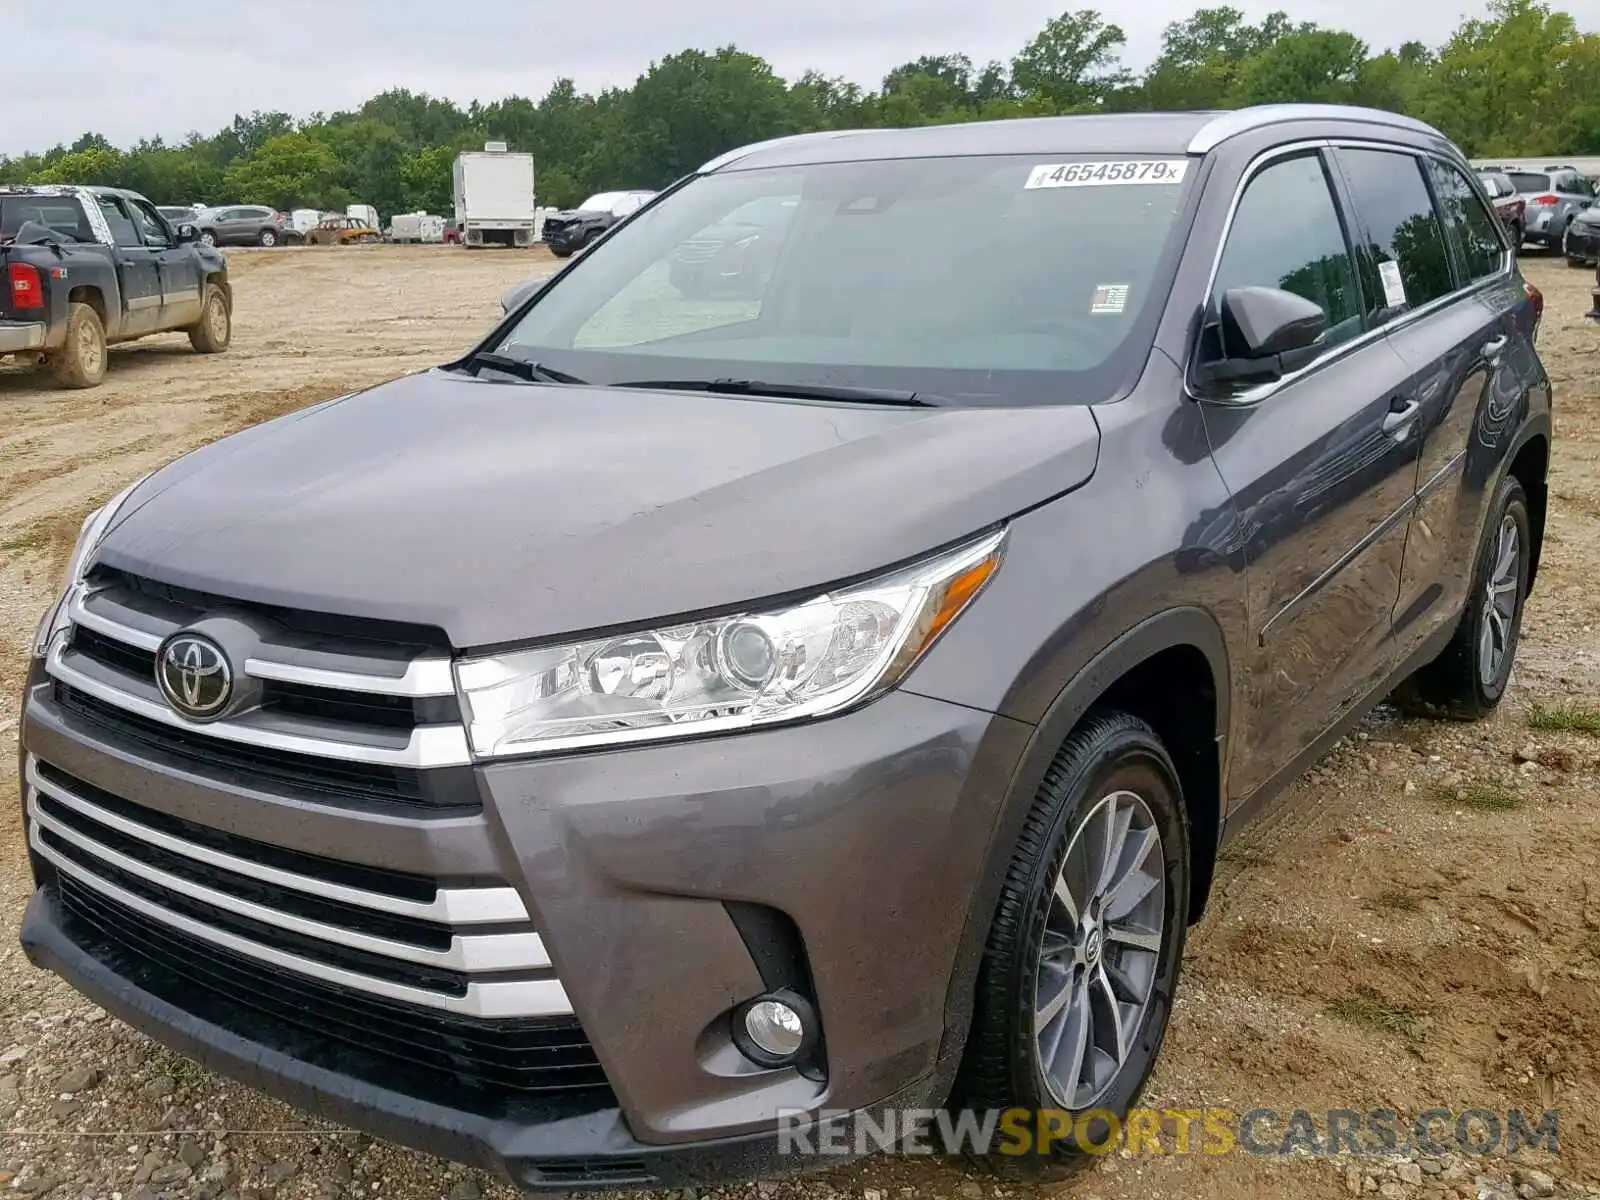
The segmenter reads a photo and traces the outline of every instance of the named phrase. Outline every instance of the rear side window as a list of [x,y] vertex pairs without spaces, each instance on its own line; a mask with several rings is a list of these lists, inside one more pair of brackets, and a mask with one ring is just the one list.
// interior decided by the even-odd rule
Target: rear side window
[[1495,274],[1501,268],[1505,251],[1497,230],[1497,221],[1485,207],[1458,168],[1433,159],[1430,164],[1435,191],[1448,236],[1464,269],[1464,280],[1476,280]]
[[[1329,326],[1321,341],[1330,347],[1355,336],[1362,331],[1361,307],[1346,239],[1320,158],[1313,153],[1275,162],[1251,178],[1239,202],[1220,262],[1212,298],[1212,313],[1218,313],[1224,292],[1234,287],[1261,286],[1284,289],[1319,305],[1328,316]],[[1227,353],[1229,348],[1212,346],[1210,353]]]
[[1423,166],[1415,156],[1406,153],[1374,150],[1342,149],[1337,152],[1358,215],[1365,228],[1365,238],[1357,253],[1364,286],[1381,320],[1448,295],[1455,288],[1444,234],[1423,176]]
[[102,195],[99,199],[99,206],[110,230],[114,244],[119,247],[141,247],[145,245],[143,238],[137,230],[117,199]]

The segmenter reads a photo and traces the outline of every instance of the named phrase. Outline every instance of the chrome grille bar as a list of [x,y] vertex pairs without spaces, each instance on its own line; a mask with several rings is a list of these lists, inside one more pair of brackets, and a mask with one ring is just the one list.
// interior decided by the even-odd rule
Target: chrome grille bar
[[83,867],[44,843],[37,823],[30,828],[30,844],[34,851],[71,879],[152,920],[159,921],[203,941],[277,967],[395,1001],[469,1016],[500,1018],[570,1015],[573,1009],[560,982],[551,978],[531,980],[469,982],[464,996],[449,995],[367,975],[272,947],[215,927],[157,904]]
[[26,761],[25,774],[27,785],[60,804],[108,828],[161,849],[222,869],[278,886],[380,912],[446,924],[484,924],[527,921],[530,916],[518,893],[511,887],[439,889],[432,901],[419,901],[358,888],[277,868],[216,850],[152,828],[100,806],[43,776],[31,754]]

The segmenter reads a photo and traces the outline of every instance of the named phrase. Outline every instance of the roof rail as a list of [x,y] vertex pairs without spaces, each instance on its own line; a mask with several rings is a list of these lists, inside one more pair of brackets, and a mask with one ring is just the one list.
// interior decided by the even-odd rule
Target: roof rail
[[781,145],[839,137],[853,131],[822,130],[783,136],[740,146],[714,158],[701,166],[695,174],[707,174],[723,168],[757,151]]
[[1383,110],[1354,106],[1314,104],[1277,104],[1257,106],[1236,110],[1217,116],[1206,124],[1191,138],[1187,149],[1189,154],[1206,154],[1225,140],[1254,129],[1287,122],[1316,120],[1356,122],[1380,125],[1443,137],[1435,128],[1415,119]]

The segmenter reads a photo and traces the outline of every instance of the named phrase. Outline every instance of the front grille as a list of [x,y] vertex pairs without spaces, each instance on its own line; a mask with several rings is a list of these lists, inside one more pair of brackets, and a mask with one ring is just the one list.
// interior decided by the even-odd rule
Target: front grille
[[64,876],[55,885],[69,937],[97,960],[139,988],[195,1016],[293,1058],[455,1110],[521,1121],[546,1120],[616,1107],[616,1100],[582,1027],[571,1017],[536,1020],[480,1020],[386,1002],[346,989],[275,970],[193,938],[131,910]]
[[354,882],[349,869],[328,870],[319,856],[283,852],[264,862],[248,854],[250,842],[219,848],[217,835],[189,837],[193,824],[163,817],[30,756],[24,764],[29,845],[64,878],[112,903],[214,948],[254,960],[261,966],[399,1003],[483,1018],[568,1015],[572,1011],[519,894],[504,885],[444,887],[405,876],[401,890],[386,890],[382,873],[366,871],[369,888]]
[[449,767],[424,770],[342,761],[233,743],[205,735],[204,728],[179,729],[145,718],[58,682],[53,690],[57,706],[116,743],[132,746],[144,754],[157,754],[178,768],[221,783],[246,782],[250,787],[273,794],[368,810],[398,808],[419,815],[456,816],[480,810],[481,802],[470,767]]

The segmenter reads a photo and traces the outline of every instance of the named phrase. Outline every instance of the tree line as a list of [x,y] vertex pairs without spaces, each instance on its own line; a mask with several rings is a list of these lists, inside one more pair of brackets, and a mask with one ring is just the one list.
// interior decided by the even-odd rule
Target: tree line
[[761,57],[732,48],[684,51],[652,64],[631,86],[587,95],[562,78],[538,101],[522,97],[466,105],[398,89],[375,96],[356,110],[299,119],[278,111],[239,116],[215,135],[192,134],[176,145],[155,137],[121,150],[95,132],[47,151],[0,158],[0,184],[66,182],[127,186],[161,203],[245,203],[342,209],[348,202],[372,203],[382,213],[452,210],[452,159],[492,138],[535,154],[540,203],[569,207],[591,191],[662,186],[733,146],[791,133],[837,128],[886,127],[1057,114],[1235,107],[1259,103],[1307,101],[1363,104],[1417,116],[1441,129],[1473,156],[1556,156],[1600,153],[1600,33],[1580,31],[1571,15],[1537,0],[1490,0],[1485,16],[1466,20],[1438,47],[1415,42],[1377,52],[1352,34],[1274,12],[1255,24],[1231,6],[1206,8],[1165,28],[1158,58],[1139,75],[1121,63],[1124,30],[1094,9],[1067,11],[1050,21],[1008,61],[977,65],[962,53],[925,56],[894,68],[875,90],[813,71],[785,81]]

